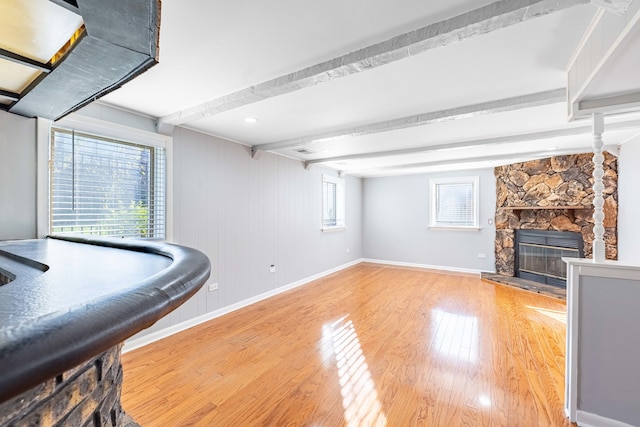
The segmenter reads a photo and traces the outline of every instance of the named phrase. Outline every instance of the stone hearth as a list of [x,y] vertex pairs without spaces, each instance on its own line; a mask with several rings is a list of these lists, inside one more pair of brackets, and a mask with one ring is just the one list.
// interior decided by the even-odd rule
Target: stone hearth
[[522,289],[530,292],[534,292],[546,296],[563,300],[566,300],[566,289],[551,285],[548,285],[515,277],[507,277],[502,275],[483,272],[481,275],[481,279],[488,282],[501,284]]
[[[495,168],[497,194],[495,251],[496,255],[496,272],[500,275],[510,277],[514,276],[515,251],[514,244],[516,229],[571,231],[581,233],[584,241],[584,258],[591,258],[593,238],[593,172],[592,153],[581,154],[560,156],[503,166]],[[606,257],[613,260],[617,259],[617,160],[613,155],[604,152],[604,195]]]

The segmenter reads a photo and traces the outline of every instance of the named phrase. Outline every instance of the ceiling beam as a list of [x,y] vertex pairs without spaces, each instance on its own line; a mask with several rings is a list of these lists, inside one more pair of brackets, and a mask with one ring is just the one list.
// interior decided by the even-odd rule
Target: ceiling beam
[[637,110],[640,105],[640,91],[618,95],[590,99],[584,98],[578,102],[578,112],[582,115],[600,112],[605,112],[628,111]]
[[355,51],[267,81],[168,115],[159,119],[158,123],[170,125],[179,125],[246,105],[354,74],[412,56],[435,48],[444,46],[479,35],[487,33],[580,4],[588,4],[591,0],[500,0],[452,18],[431,24]]
[[[446,150],[475,147],[481,146],[524,142],[561,137],[592,134],[592,125],[584,126],[514,135],[476,140],[471,140],[454,143],[425,146],[394,150],[340,156],[309,160],[304,162],[306,168],[314,164],[329,163],[348,160],[378,158],[417,154]],[[636,128],[640,129],[640,120],[631,120],[606,124],[605,130],[608,131]]]
[[459,107],[383,121],[321,133],[268,143],[255,145],[252,148],[253,152],[289,148],[321,141],[333,140],[341,138],[361,136],[442,122],[474,117],[557,103],[566,101],[566,88],[553,90]]
[[417,163],[411,163],[392,166],[388,166],[369,168],[345,170],[339,172],[350,174],[357,174],[361,172],[386,171],[393,171],[429,167],[442,166],[454,164],[458,165],[491,161],[506,161],[510,164],[522,159],[533,160],[555,156],[584,152],[584,149],[577,148],[570,150],[564,150],[542,153],[538,150],[518,153],[508,153],[468,158],[450,159]]
[[632,2],[632,0],[591,0],[591,3],[606,10],[614,13],[618,15],[622,15],[625,13]]
[[[640,2],[636,1],[622,19],[610,19],[604,8],[597,13],[570,61],[567,69],[569,121],[590,116],[590,113],[599,112],[590,108],[584,111],[582,103],[594,89],[598,92],[598,88],[607,87],[606,83],[612,79],[611,74],[617,63],[624,64],[628,70],[636,69],[635,64],[630,65],[623,59],[638,58],[629,52],[636,52],[638,30],[640,26]],[[610,98],[600,112],[608,112],[615,111],[615,105],[610,102],[616,98]],[[632,83],[627,82],[624,86],[628,89],[638,90],[638,82],[636,78]],[[615,90],[616,95],[623,95],[619,99],[624,103],[627,95],[619,90]],[[617,4],[617,0],[602,0],[598,2]],[[619,111],[625,111],[629,105],[622,105]],[[590,105],[597,105],[607,98],[603,98]]]

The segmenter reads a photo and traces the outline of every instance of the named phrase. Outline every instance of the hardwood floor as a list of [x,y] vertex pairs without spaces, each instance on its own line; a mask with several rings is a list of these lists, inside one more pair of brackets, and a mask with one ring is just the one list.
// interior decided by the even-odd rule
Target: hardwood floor
[[143,426],[458,426],[569,426],[563,414],[565,331],[565,302],[510,287],[485,283],[475,276],[366,264],[362,264],[200,325],[124,355],[123,408]]

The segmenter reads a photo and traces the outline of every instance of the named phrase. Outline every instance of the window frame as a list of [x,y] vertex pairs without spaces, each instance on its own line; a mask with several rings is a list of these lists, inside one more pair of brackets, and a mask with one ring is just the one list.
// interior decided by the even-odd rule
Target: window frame
[[51,189],[50,176],[52,137],[52,128],[71,130],[104,138],[124,141],[134,144],[165,148],[165,234],[164,238],[152,238],[148,240],[173,241],[173,198],[172,177],[173,141],[172,137],[97,119],[73,113],[68,116],[54,123],[49,119],[37,118],[37,168],[38,172],[37,185],[37,238],[43,238],[51,234],[50,225],[50,193]]
[[[429,180],[430,194],[430,208],[429,229],[454,230],[480,230],[479,211],[479,176],[461,176],[459,177],[452,177],[432,178]],[[442,185],[454,185],[457,184],[472,184],[473,188],[473,225],[459,225],[437,221],[438,201],[438,195],[437,186]]]
[[[338,177],[332,175],[322,174],[321,197],[321,230],[324,232],[340,231],[346,229],[346,183],[344,178]],[[325,225],[325,183],[336,184],[335,199],[336,223],[337,224],[329,226]]]

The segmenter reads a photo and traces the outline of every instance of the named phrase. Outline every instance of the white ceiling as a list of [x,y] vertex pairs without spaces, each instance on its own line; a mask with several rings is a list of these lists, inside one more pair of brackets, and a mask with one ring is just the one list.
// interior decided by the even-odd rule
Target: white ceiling
[[[443,1],[393,0],[328,0],[321,2],[302,2],[294,0],[251,1],[191,0],[163,0],[160,35],[160,63],[121,88],[102,98],[102,102],[163,120],[187,115],[180,125],[252,146],[294,140],[283,148],[265,146],[272,151],[304,161],[316,162],[360,176],[376,176],[490,166],[561,153],[587,151],[592,147],[588,121],[567,122],[566,100],[554,98],[554,102],[514,109],[510,106],[529,95],[566,88],[567,64],[598,9],[590,3],[574,6],[498,29],[507,18],[499,14],[503,1],[455,0]],[[382,42],[399,35],[487,6],[496,8],[495,18],[486,24],[486,32],[416,54],[340,78],[331,77],[308,87],[207,115],[188,116],[185,111],[251,87]],[[639,114],[607,118],[607,123],[636,120],[605,129],[605,144],[617,145],[640,133]],[[447,120],[431,120],[417,127],[390,126],[393,119],[408,118],[440,112]],[[259,123],[250,125],[243,121],[247,117],[256,117]],[[310,150],[311,154],[299,154],[300,149]],[[391,151],[393,155],[370,154]],[[347,136],[323,138],[329,134]]]

